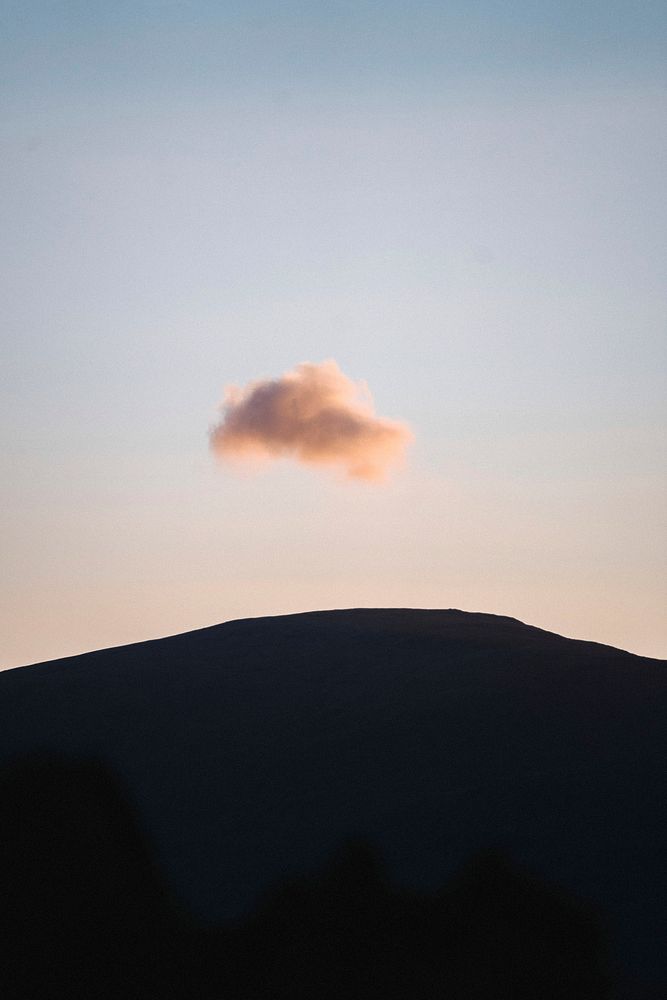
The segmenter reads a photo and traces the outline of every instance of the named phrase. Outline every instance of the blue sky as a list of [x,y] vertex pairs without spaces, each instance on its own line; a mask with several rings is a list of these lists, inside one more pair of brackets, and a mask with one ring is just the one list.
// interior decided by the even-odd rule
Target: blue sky
[[[660,4],[373,4],[5,3],[2,14],[3,284],[3,529],[5,553],[5,666],[256,614],[358,604],[455,607],[510,614],[543,627],[665,656],[665,482],[665,13]],[[345,484],[288,464],[241,479],[211,462],[206,435],[225,384],[278,375],[301,361],[331,358],[352,378],[368,380],[380,414],[408,421],[416,438],[407,470],[384,489]]]
[[119,89],[154,85],[161,91],[177,86],[252,90],[281,83],[353,89],[364,81],[384,86],[400,75],[411,88],[449,79],[547,78],[575,73],[625,73],[658,77],[664,72],[665,26],[664,6],[656,0],[648,0],[639,7],[628,2],[494,2],[410,3],[400,0],[309,3],[282,2],[115,2],[9,2],[3,6],[3,37],[11,68],[23,87],[28,71],[51,87],[63,86],[79,92],[83,86]]

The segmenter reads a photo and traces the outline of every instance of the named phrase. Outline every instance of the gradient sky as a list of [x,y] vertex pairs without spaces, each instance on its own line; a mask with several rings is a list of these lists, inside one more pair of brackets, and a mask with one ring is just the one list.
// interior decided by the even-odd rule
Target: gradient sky
[[[510,615],[547,629],[667,657],[667,591],[665,402],[667,281],[665,10],[663,2],[324,2],[127,2],[5,0],[0,16],[3,305],[1,667],[187,630],[233,618],[330,607],[370,606],[455,607]],[[415,436],[407,468],[384,485],[349,482],[287,462],[241,477],[212,460],[206,439],[225,385],[278,376],[301,362],[331,359],[352,379],[368,381],[379,415],[408,422]]]

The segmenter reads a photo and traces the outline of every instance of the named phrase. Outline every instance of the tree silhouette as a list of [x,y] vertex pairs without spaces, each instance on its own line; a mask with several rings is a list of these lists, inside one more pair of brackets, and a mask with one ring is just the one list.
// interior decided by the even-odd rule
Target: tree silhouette
[[432,1000],[522,1000],[594,1000],[611,996],[603,937],[594,914],[578,901],[516,869],[507,858],[493,851],[476,857],[436,895],[422,895],[392,885],[371,845],[350,841],[318,875],[287,882],[267,896],[247,921],[213,930],[198,927],[170,894],[155,867],[131,807],[111,773],[96,763],[34,759],[14,764],[0,775],[0,931],[2,943],[0,994],[7,1000],[34,998],[216,998],[220,1000],[346,998]]

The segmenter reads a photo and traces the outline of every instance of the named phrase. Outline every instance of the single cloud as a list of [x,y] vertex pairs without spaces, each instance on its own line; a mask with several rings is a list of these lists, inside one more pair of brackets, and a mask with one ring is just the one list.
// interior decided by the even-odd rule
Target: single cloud
[[274,459],[289,457],[306,464],[337,466],[349,477],[371,481],[383,481],[390,467],[400,462],[413,435],[405,424],[376,416],[370,391],[364,382],[356,383],[344,375],[334,360],[319,364],[303,363],[276,379],[253,382],[242,388],[231,386],[226,388],[221,408],[221,419],[210,431],[210,447],[219,459]]

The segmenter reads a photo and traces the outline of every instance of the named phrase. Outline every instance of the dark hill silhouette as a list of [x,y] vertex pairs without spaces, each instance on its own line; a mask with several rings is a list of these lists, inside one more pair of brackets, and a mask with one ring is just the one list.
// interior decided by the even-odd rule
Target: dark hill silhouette
[[146,837],[152,862],[164,873],[171,892],[208,923],[248,916],[268,887],[320,870],[345,838],[362,837],[377,847],[393,881],[427,893],[447,884],[471,855],[493,848],[503,850],[514,864],[587,900],[605,914],[615,958],[635,979],[658,983],[667,979],[663,954],[665,797],[663,785],[667,690],[665,664],[600,645],[565,639],[507,618],[454,611],[352,610],[233,622],[183,635],[0,673],[0,762],[35,754],[97,760],[119,777],[137,814],[138,837]]
[[207,931],[186,916],[164,888],[119,785],[100,764],[34,758],[0,771],[1,832],[0,877],[0,989],[3,1000],[91,1000],[154,1000],[249,1000],[328,1000],[343,996],[360,1000],[444,1000],[527,1000],[539,995],[540,1000],[611,1000],[603,936],[593,913],[577,901],[521,871],[495,852],[476,857],[440,893],[424,895],[392,886],[373,850],[363,843],[346,844],[325,869],[313,877],[293,881],[270,894],[249,920]]

